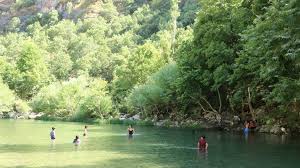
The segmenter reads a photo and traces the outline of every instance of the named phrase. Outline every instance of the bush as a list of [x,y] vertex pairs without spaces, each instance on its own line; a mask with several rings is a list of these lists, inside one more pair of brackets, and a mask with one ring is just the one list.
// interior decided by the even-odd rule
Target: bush
[[15,95],[14,95],[13,91],[10,90],[7,85],[3,83],[1,79],[0,80],[0,91],[1,89],[0,96],[0,113],[2,112],[6,112],[13,111],[14,103],[15,99]]
[[29,106],[27,102],[19,99],[19,101],[18,99],[15,103],[15,110],[20,113],[24,113],[29,112],[31,111],[31,107]]
[[169,116],[172,111],[173,110],[169,110],[175,101],[174,95],[176,90],[175,86],[175,82],[178,75],[177,68],[176,64],[169,64],[160,69],[158,72],[152,75],[145,85],[141,85],[135,88],[134,89],[128,98],[129,104],[134,112],[142,111],[146,116],[152,116],[150,117],[162,115],[166,117]]
[[39,93],[34,97],[31,104],[32,104],[33,111],[39,112],[43,112],[47,115],[53,116],[59,118],[68,118],[72,116],[79,107],[79,102],[83,96],[83,91],[85,83],[82,79],[74,79],[72,80],[67,82],[59,83],[54,83],[41,89]]
[[62,120],[71,120],[80,121],[99,118],[101,119],[108,118],[114,115],[112,108],[112,103],[111,99],[107,94],[107,85],[105,81],[101,80],[92,79],[84,77],[78,77],[80,78],[69,80],[71,81],[60,83],[54,83],[42,89],[33,99],[31,104],[34,111],[39,112],[44,112],[50,118],[54,117],[54,118]]

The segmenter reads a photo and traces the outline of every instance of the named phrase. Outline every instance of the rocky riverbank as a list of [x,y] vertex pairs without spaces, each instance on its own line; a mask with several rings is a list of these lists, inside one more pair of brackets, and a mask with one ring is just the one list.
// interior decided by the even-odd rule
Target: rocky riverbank
[[9,119],[35,119],[39,117],[43,116],[43,113],[39,113],[31,112],[26,113],[10,112],[4,112],[0,113],[0,118]]
[[[239,132],[243,131],[244,125],[242,121],[239,116],[230,116],[224,117],[217,113],[208,113],[201,118],[196,120],[194,119],[187,119],[183,121],[172,121],[168,119],[160,120],[156,120],[147,118],[143,118],[140,114],[130,115],[126,114],[122,114],[117,118],[105,120],[96,120],[95,123],[101,122],[99,123],[118,124],[128,124],[147,125],[151,125],[161,127],[170,127],[193,128],[210,129],[226,131],[232,131]],[[258,125],[252,132],[268,133],[280,135],[283,134],[290,134],[293,132],[300,133],[300,129],[298,129],[291,131],[291,129],[285,127],[277,123],[271,124]],[[27,112],[29,113],[8,112],[6,113],[0,113],[0,118],[11,119],[39,119],[43,120],[44,113]]]
[[[145,119],[141,120],[144,121],[152,123],[152,125],[160,127],[176,127],[193,128],[212,129],[226,131],[242,132],[244,128],[244,123],[239,116],[221,116],[220,114],[216,113],[208,113],[201,118],[196,120],[194,119],[187,119],[183,121],[172,121],[168,119],[160,120],[157,121],[152,119]],[[300,133],[300,129],[293,129],[293,132],[291,129],[279,124],[280,123],[273,123],[271,124],[259,124],[255,127],[257,128],[252,129],[253,132],[266,133],[276,134],[278,135],[295,133],[299,134]],[[119,120],[122,121],[128,121],[126,122],[135,121],[140,121],[142,117],[138,114],[132,116],[124,114],[119,116]]]

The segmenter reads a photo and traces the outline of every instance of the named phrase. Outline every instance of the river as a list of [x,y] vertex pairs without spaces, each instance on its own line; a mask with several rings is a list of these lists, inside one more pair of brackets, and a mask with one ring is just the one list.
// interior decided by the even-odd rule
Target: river
[[[88,125],[88,138],[82,138],[84,124],[80,123],[58,122],[33,121],[27,120],[0,120],[0,168],[7,168],[24,167],[33,168],[37,167],[54,168],[120,168],[195,168],[201,167],[206,168],[298,168],[300,164],[300,139],[295,137],[269,135],[265,134],[250,134],[246,136],[242,134],[200,130],[147,127],[135,126],[136,133],[132,138],[128,138],[125,125]],[[195,148],[199,135],[205,135],[209,144],[209,149],[205,152],[200,152]],[[49,133],[52,126],[56,127],[56,134],[57,138],[54,144],[51,143]],[[82,143],[77,147],[72,144],[75,135],[79,135]]]

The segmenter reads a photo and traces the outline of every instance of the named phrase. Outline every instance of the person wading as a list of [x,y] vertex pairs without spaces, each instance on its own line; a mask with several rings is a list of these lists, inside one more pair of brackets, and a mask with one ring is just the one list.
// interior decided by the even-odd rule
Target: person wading
[[203,150],[207,150],[208,148],[208,143],[206,141],[205,136],[201,136],[198,142],[198,149]]

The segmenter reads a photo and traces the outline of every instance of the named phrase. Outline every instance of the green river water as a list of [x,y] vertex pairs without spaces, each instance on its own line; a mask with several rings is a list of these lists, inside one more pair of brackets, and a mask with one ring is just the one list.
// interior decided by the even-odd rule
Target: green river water
[[[246,136],[242,134],[188,129],[172,129],[152,127],[147,127],[135,126],[136,133],[132,139],[128,138],[125,125],[89,125],[88,139],[82,137],[84,124],[78,123],[36,121],[22,120],[0,120],[0,168],[28,167],[31,168],[35,167],[56,168],[90,168],[94,167],[101,168],[160,168],[164,167],[177,168],[181,167],[192,168],[291,168],[300,168],[300,139],[295,137],[278,136],[259,134],[250,134]],[[195,148],[198,138],[201,134],[206,135],[209,147],[207,152],[200,152]],[[52,126],[56,127],[56,132],[57,138],[55,144],[51,144],[49,133]],[[81,139],[81,144],[77,147],[72,144],[75,135],[79,135]]]

